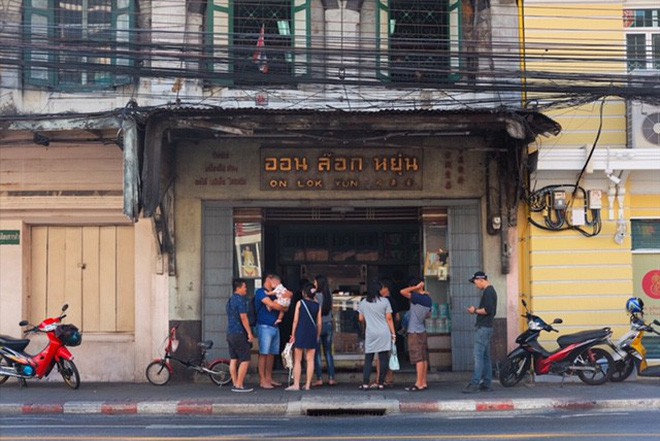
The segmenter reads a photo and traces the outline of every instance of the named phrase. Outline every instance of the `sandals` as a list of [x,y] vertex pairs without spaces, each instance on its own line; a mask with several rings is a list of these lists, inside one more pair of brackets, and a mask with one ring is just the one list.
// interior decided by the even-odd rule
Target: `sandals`
[[405,388],[406,391],[415,392],[422,391],[427,389],[427,387],[423,387],[421,388],[415,385],[410,386]]
[[361,390],[365,391],[370,389],[370,386],[367,384],[363,384],[359,386],[358,389]]
[[382,384],[374,383],[369,386],[369,389],[376,390],[376,389],[380,390],[384,389],[384,386]]

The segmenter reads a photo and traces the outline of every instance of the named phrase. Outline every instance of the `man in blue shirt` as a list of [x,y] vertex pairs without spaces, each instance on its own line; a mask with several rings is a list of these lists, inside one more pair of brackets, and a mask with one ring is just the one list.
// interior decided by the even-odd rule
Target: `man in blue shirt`
[[429,293],[425,291],[425,284],[423,280],[416,278],[409,283],[409,287],[405,288],[400,291],[402,295],[410,300],[410,306],[409,319],[407,331],[410,362],[416,365],[416,383],[406,388],[407,391],[421,391],[427,389],[427,375],[429,366],[428,349],[428,338],[425,326],[425,320],[430,314],[432,303]]
[[232,392],[250,392],[254,389],[244,387],[244,381],[248,371],[251,357],[251,349],[254,338],[249,322],[248,316],[247,291],[247,285],[245,279],[235,279],[232,281],[233,293],[228,302],[226,308],[228,320],[227,331],[227,340],[230,356],[230,373],[233,385]]
[[257,290],[255,294],[255,306],[257,313],[257,331],[259,342],[259,357],[258,364],[260,380],[260,387],[264,389],[271,389],[282,385],[280,383],[273,381],[272,377],[275,355],[278,355],[280,350],[280,334],[277,322],[280,311],[287,311],[288,307],[283,306],[275,301],[275,296],[268,295],[280,282],[280,276],[271,273],[266,275],[263,283],[263,287]]

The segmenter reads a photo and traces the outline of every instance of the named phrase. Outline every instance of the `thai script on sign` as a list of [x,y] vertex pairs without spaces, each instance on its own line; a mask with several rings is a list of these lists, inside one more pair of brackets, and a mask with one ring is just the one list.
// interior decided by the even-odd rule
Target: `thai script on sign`
[[392,149],[365,148],[357,150],[341,149],[330,151],[326,149],[286,149],[262,148],[261,153],[262,164],[261,171],[261,189],[266,190],[384,190],[422,190],[422,148]]

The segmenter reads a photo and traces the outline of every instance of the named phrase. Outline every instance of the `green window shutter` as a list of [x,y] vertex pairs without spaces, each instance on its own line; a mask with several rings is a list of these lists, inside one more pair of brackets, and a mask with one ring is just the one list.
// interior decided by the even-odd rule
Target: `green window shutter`
[[25,66],[24,73],[26,83],[41,86],[53,86],[56,81],[55,70],[48,68],[55,62],[53,52],[48,50],[48,46],[54,34],[55,25],[54,8],[54,0],[25,0],[24,7],[24,39],[26,46],[24,53]]
[[389,37],[391,33],[390,28],[390,14],[388,0],[377,0],[376,27],[376,48],[377,52],[376,59],[376,77],[382,81],[390,81],[390,76],[389,67],[390,63],[389,56]]
[[135,16],[135,6],[133,0],[114,0],[112,10],[112,28],[114,31],[114,47],[118,54],[113,58],[112,63],[115,73],[113,82],[115,86],[130,84],[133,77],[124,69],[132,69],[135,65],[134,55],[130,55],[134,49],[136,23]]
[[451,72],[449,75],[449,80],[454,82],[459,80],[461,76],[463,61],[460,55],[462,50],[462,43],[461,39],[462,31],[462,0],[457,0],[449,3],[449,35],[450,65]]
[[233,21],[230,0],[209,0],[207,6],[206,21],[205,44],[205,52],[208,59],[206,63],[206,69],[212,76],[211,82],[215,84],[233,84],[230,73],[233,72],[233,62],[231,57],[229,51],[233,44]]
[[294,52],[293,63],[294,61],[294,76],[299,77],[309,76],[311,72],[312,59],[311,54],[311,0],[294,0],[292,13],[293,19],[293,39],[292,43]]

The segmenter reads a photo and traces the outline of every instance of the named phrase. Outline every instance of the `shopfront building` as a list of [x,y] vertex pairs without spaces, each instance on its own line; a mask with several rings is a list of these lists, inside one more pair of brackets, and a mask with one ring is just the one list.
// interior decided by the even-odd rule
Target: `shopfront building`
[[[408,137],[380,135],[368,131],[372,116],[353,115],[354,122],[346,125],[341,143],[337,135],[321,137],[309,126],[302,137],[215,136],[202,139],[180,131],[171,131],[170,152],[163,157],[169,171],[175,171],[174,184],[167,190],[174,201],[172,224],[177,284],[171,293],[171,316],[216,342],[217,355],[225,355],[225,304],[231,292],[231,278],[239,276],[249,279],[251,288],[259,288],[262,276],[271,271],[281,275],[285,285],[294,291],[317,274],[326,275],[334,292],[335,350],[340,367],[360,367],[363,358],[361,342],[363,338],[355,310],[361,297],[378,279],[391,279],[400,290],[411,277],[423,275],[435,306],[426,326],[431,334],[431,364],[433,369],[470,370],[471,364],[473,319],[462,312],[469,305],[478,302],[479,292],[467,280],[473,272],[484,267],[498,287],[501,303],[497,323],[503,345],[497,350],[503,353],[506,349],[508,291],[518,272],[511,267],[510,221],[502,222],[502,213],[507,213],[517,176],[511,176],[510,161],[517,162],[517,149],[524,144],[504,135],[507,125],[471,137],[468,132],[426,130]],[[403,314],[408,307],[407,301],[397,294],[394,301]],[[403,130],[418,126],[398,115]],[[378,114],[379,121],[390,119],[390,134],[396,126],[390,115]],[[300,115],[295,115],[282,126],[300,125]],[[283,341],[288,339],[290,323],[285,322],[281,329]],[[438,121],[438,114],[432,112],[421,119],[428,121]],[[270,115],[273,122],[283,115]]]

